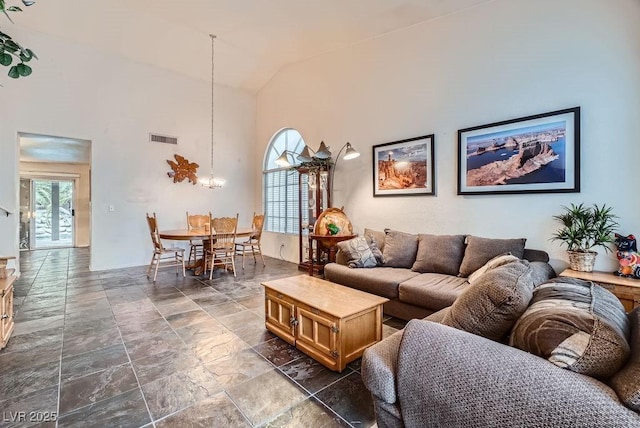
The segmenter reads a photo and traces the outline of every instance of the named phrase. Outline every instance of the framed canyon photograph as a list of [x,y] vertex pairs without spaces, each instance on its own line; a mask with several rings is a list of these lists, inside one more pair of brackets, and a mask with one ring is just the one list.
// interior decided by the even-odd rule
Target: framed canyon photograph
[[458,195],[493,194],[547,193],[567,193],[580,191],[580,166],[579,162],[580,128],[580,107],[566,109],[458,130]]
[[373,196],[400,196],[435,195],[434,139],[434,134],[423,136],[373,146]]

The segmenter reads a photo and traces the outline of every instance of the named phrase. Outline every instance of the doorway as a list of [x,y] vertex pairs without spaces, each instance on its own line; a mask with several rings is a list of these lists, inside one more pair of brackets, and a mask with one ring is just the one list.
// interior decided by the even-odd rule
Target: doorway
[[53,178],[39,179],[21,178],[20,193],[20,249],[25,250],[51,248],[70,247],[75,246],[75,210],[73,204],[75,192],[75,180]]
[[89,247],[91,232],[91,141],[72,138],[26,133],[19,133],[20,164],[19,173],[20,226],[19,247],[20,251],[66,247]]

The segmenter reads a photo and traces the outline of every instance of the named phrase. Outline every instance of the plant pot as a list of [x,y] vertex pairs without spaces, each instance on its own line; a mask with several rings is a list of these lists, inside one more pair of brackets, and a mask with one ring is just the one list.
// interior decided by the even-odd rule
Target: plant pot
[[582,252],[580,251],[568,251],[570,267],[572,270],[586,272],[592,272],[594,267],[597,252],[593,251]]

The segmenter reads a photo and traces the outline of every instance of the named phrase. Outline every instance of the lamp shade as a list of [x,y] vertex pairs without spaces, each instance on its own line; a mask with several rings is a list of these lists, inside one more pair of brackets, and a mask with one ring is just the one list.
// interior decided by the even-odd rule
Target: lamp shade
[[321,141],[319,148],[316,152],[314,156],[319,159],[327,159],[327,158],[331,157],[331,153],[323,141]]
[[287,158],[287,153],[285,150],[274,162],[275,164],[280,166],[287,167],[292,166]]
[[301,162],[310,162],[312,161],[312,157],[309,151],[309,150],[308,146],[305,145],[303,150],[302,151],[297,157],[297,159]]
[[350,143],[347,143],[345,155],[343,157],[344,160],[348,160],[356,158],[360,156],[360,153],[356,150],[354,149]]

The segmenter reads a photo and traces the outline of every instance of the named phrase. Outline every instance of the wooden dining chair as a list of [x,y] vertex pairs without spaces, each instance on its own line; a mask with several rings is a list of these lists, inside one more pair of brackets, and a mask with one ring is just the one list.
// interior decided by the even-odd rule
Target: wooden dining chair
[[252,253],[255,265],[257,262],[256,255],[259,254],[262,260],[263,266],[266,266],[263,255],[261,251],[260,241],[264,223],[265,216],[262,214],[257,216],[254,211],[252,223],[252,232],[248,240],[241,242],[235,243],[235,255],[242,255],[242,267],[244,270],[244,264],[245,254]]
[[158,230],[156,214],[154,212],[152,218],[147,212],[146,216],[154,249],[153,252],[152,259],[147,271],[147,278],[149,278],[152,267],[155,267],[153,281],[155,283],[157,276],[158,269],[161,267],[167,267],[176,266],[176,274],[178,274],[178,269],[181,264],[182,268],[183,277],[186,275],[185,270],[185,264],[184,257],[185,249],[178,247],[164,247],[161,241]]
[[[191,214],[187,211],[186,213],[187,217],[187,227],[189,231],[194,230],[202,230],[208,233],[211,219],[211,212],[207,215],[202,214]],[[202,240],[189,240],[190,251],[188,259],[189,265],[194,265],[199,258],[202,258],[204,253]]]
[[234,257],[235,255],[235,244],[238,220],[239,215],[237,213],[235,217],[230,217],[212,218],[210,236],[208,243],[205,247],[204,268],[206,273],[207,267],[210,271],[209,278],[211,280],[213,275],[213,271],[216,266],[222,266],[226,269],[231,266],[235,278],[236,273]]

